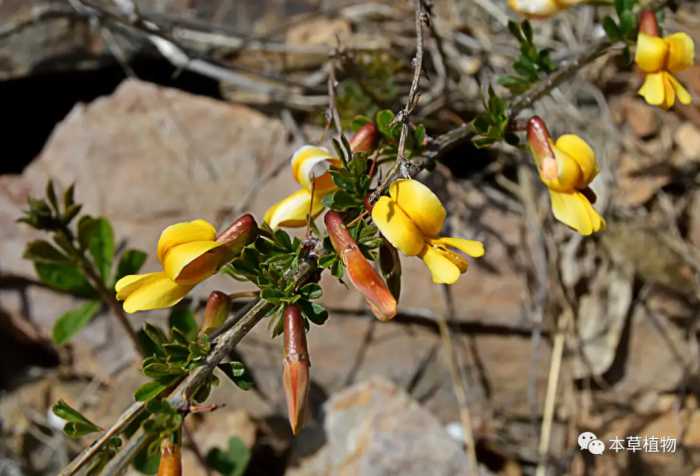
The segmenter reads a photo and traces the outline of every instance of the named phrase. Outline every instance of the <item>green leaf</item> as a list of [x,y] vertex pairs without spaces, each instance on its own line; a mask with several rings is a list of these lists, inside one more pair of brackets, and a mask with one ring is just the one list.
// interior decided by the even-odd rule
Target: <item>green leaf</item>
[[64,400],[59,400],[52,408],[53,413],[67,422],[64,428],[64,432],[69,436],[73,438],[78,438],[90,433],[101,431],[102,429],[85,417],[79,412],[71,407]]
[[328,312],[323,306],[319,304],[306,301],[301,301],[297,304],[300,306],[303,316],[307,318],[310,321],[317,325],[323,325],[328,317]]
[[166,389],[168,385],[156,381],[152,381],[144,384],[139,387],[135,392],[134,397],[136,401],[140,401],[147,402],[158,396],[160,393]]
[[45,240],[36,240],[28,243],[23,254],[23,258],[33,261],[33,262],[66,264],[71,265],[71,259]]
[[366,116],[362,115],[358,115],[353,118],[351,125],[351,129],[354,133],[355,132],[365,125],[372,122],[370,118]]
[[163,379],[167,382],[172,377],[176,377],[184,374],[185,370],[179,366],[158,362],[152,362],[143,367],[143,374],[154,379]]
[[101,305],[101,301],[91,301],[75,309],[68,311],[59,317],[54,324],[52,334],[54,342],[59,345],[63,345],[84,328],[100,309]]
[[254,382],[251,375],[244,366],[242,362],[235,361],[233,362],[219,364],[219,369],[223,371],[225,375],[239,387],[243,390],[248,390],[254,386]]
[[127,275],[136,274],[141,269],[147,258],[147,254],[142,251],[134,249],[127,249],[121,256],[118,263],[116,276],[114,280],[115,282]]
[[198,331],[198,325],[195,319],[194,314],[189,305],[189,301],[177,306],[172,309],[169,316],[169,327],[180,330],[187,339],[189,341],[193,340],[197,335]]
[[388,139],[393,139],[393,133],[391,124],[393,123],[395,117],[394,113],[390,110],[382,110],[377,112],[375,120],[378,129],[380,133]]
[[637,25],[637,18],[635,14],[631,11],[624,11],[620,16],[620,21],[619,28],[622,34],[625,38],[629,38],[633,37],[636,33]]
[[152,448],[150,445],[144,448],[137,453],[132,463],[133,467],[138,471],[144,474],[152,475],[157,473],[160,460],[160,454],[157,450],[157,446]]
[[517,42],[523,42],[525,39],[521,30],[520,25],[516,22],[512,20],[509,20],[507,25],[509,30],[514,37],[519,41]]
[[239,438],[235,437],[231,437],[228,442],[228,447],[226,451],[216,448],[211,449],[207,454],[206,458],[206,462],[208,466],[218,472],[223,476],[243,476],[250,461],[251,452]]
[[299,289],[299,293],[308,300],[314,300],[319,299],[322,295],[322,290],[321,286],[317,283],[312,282],[306,284]]
[[58,290],[84,297],[95,297],[96,293],[90,284],[79,269],[73,265],[65,265],[53,263],[39,262],[35,262],[34,266],[40,280],[47,285]]
[[621,34],[620,30],[614,20],[610,16],[606,16],[603,20],[602,25],[608,37],[612,41],[617,41],[621,38]]
[[46,191],[46,195],[52,207],[56,214],[60,214],[60,211],[57,198],[52,180],[49,180],[47,184]]
[[533,41],[533,31],[530,23],[528,20],[524,20],[521,25],[522,30],[524,35],[527,42],[532,43]]
[[414,138],[416,143],[419,148],[423,146],[425,141],[426,134],[426,130],[424,125],[423,124],[419,124],[415,127],[414,134]]
[[83,247],[87,248],[96,266],[103,281],[106,283],[110,274],[114,252],[114,236],[112,226],[108,220],[104,218],[96,218],[84,217],[78,224],[79,241]]

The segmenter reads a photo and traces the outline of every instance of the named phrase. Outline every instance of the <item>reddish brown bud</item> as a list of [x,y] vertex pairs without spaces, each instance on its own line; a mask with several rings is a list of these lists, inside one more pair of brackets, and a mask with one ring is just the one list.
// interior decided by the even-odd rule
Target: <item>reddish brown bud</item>
[[340,257],[347,270],[347,275],[350,281],[365,298],[374,315],[379,319],[383,321],[389,320],[397,314],[397,302],[385,283],[363,254],[343,223],[342,217],[336,212],[331,211],[326,214],[324,219],[331,242],[336,252]]
[[551,142],[551,136],[543,120],[538,116],[534,116],[527,121],[527,136],[528,144],[542,175],[548,178],[556,178],[557,174],[557,169],[555,157]]
[[654,12],[650,10],[642,10],[639,15],[639,32],[644,33],[648,35],[658,37],[659,35],[659,29],[657,20],[656,16]]
[[378,137],[378,130],[374,124],[370,122],[364,125],[354,133],[349,142],[352,151],[365,153],[372,152],[376,146],[376,144]]
[[181,450],[180,445],[174,443],[170,437],[162,439],[161,444],[161,453],[157,476],[182,476]]
[[208,334],[218,328],[224,323],[230,312],[231,306],[231,301],[228,295],[220,291],[212,291],[208,298],[200,331],[203,334]]
[[310,382],[309,370],[310,362],[307,346],[304,324],[299,308],[295,305],[288,305],[284,312],[284,347],[283,374],[283,385],[286,397],[288,410],[288,416],[293,435],[296,434],[302,423],[307,404]]
[[252,242],[257,236],[258,229],[257,224],[253,216],[249,214],[245,214],[232,223],[229,227],[218,235],[216,241],[220,243],[224,243],[234,256],[240,253],[244,246]]

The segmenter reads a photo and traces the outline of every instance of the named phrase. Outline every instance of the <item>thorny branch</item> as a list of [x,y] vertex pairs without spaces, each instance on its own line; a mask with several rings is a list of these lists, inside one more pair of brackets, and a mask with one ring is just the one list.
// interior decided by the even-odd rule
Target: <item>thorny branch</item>
[[[399,174],[405,177],[415,176],[431,163],[437,161],[452,149],[469,141],[475,133],[468,124],[458,127],[439,136],[431,141],[423,155],[408,162],[404,156],[405,142],[408,131],[408,118],[417,104],[418,87],[422,73],[423,47],[423,24],[429,22],[429,7],[424,0],[416,0],[416,56],[414,60],[414,74],[406,104],[396,119],[402,121],[402,127],[396,165],[387,176],[385,181],[374,193],[372,199],[376,199]],[[169,395],[166,401],[185,414],[189,411],[189,402],[194,392],[264,316],[268,304],[263,300],[257,299],[241,312],[227,320],[225,330],[214,339],[214,348],[203,366],[193,370]],[[517,116],[578,71],[616,46],[606,39],[598,42],[567,64],[535,85],[527,92],[511,99],[509,116],[513,122]],[[100,449],[111,437],[117,434],[144,410],[144,405],[137,401],[125,411],[114,424],[65,468],[58,476],[70,476],[80,470]],[[140,429],[127,443],[105,469],[103,475],[117,475],[147,441],[145,433]],[[178,66],[191,68],[194,60],[185,55],[182,49],[177,50],[169,56],[163,51],[178,45],[159,31],[152,30],[141,22],[140,26],[157,47],[162,42],[159,51]],[[203,63],[206,67],[198,68],[200,73],[209,75],[222,76],[217,68],[221,68],[228,73],[217,79],[232,80],[229,69]],[[656,0],[648,3],[647,8],[660,9],[668,4],[671,0]],[[100,9],[99,14],[114,22],[123,23],[124,19]],[[298,278],[303,280],[310,271],[310,267],[302,267]],[[553,385],[548,400],[553,400],[557,385]],[[178,62],[173,59],[178,53],[183,55]],[[86,0],[79,1],[94,9]],[[323,97],[321,103],[325,105],[327,98]]]

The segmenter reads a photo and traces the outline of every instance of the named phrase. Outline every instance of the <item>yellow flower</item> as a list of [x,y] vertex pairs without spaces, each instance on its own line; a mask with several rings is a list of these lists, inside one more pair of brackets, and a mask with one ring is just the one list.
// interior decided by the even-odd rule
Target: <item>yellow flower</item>
[[221,266],[232,259],[244,246],[254,238],[257,227],[252,216],[247,214],[237,220],[217,240],[215,227],[201,219],[171,225],[163,231],[158,242],[157,255],[164,271],[134,275],[128,275],[120,279],[115,286],[117,300],[124,300],[123,308],[126,312],[133,313],[138,311],[165,308],[175,305],[199,283],[216,273]]
[[595,201],[595,195],[588,186],[598,173],[598,166],[594,152],[584,140],[573,134],[563,135],[554,143],[542,119],[535,115],[528,122],[527,130],[529,146],[537,164],[540,177],[549,190],[553,214],[560,221],[573,228],[582,235],[589,235],[604,228],[605,221],[592,206],[590,196]]
[[418,256],[423,259],[432,274],[433,282],[449,284],[456,282],[461,273],[467,272],[468,262],[464,257],[450,248],[457,249],[472,257],[481,257],[484,253],[484,247],[481,242],[459,238],[438,236],[443,226],[446,216],[446,212],[438,197],[426,186],[416,180],[398,180],[389,186],[389,196],[383,196],[377,201],[372,210],[372,218],[382,234],[391,244],[408,256]]
[[530,18],[539,19],[545,18],[555,14],[569,7],[583,2],[585,0],[508,0],[508,5],[515,11],[520,14]]
[[[269,208],[264,216],[264,221],[269,224],[271,228],[275,229],[279,227],[305,227],[310,210],[312,217],[316,217],[323,209],[322,198],[336,187],[329,172],[330,166],[336,166],[341,162],[331,154],[326,148],[306,145],[296,151],[291,158],[291,163],[293,178],[303,187]],[[311,207],[312,194],[312,183],[314,184],[313,205]]]
[[674,105],[677,98],[681,103],[686,105],[691,103],[691,96],[679,81],[672,75],[693,65],[694,59],[694,41],[685,33],[675,33],[662,38],[658,36],[655,16],[653,12],[645,11],[640,16],[640,33],[638,34],[635,61],[640,70],[645,73],[644,83],[638,92],[648,104],[668,109]]

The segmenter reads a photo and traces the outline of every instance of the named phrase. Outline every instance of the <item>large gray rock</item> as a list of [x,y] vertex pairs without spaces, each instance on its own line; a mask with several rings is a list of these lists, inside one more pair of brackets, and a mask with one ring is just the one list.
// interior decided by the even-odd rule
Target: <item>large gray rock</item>
[[327,437],[327,445],[315,458],[298,468],[287,472],[289,476],[345,475],[380,476],[400,475],[405,476],[454,476],[467,474],[467,458],[461,446],[449,436],[436,418],[398,387],[381,378],[374,378],[368,381],[357,384],[333,396],[325,405],[326,415],[324,426]]

